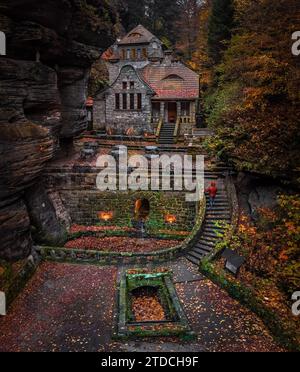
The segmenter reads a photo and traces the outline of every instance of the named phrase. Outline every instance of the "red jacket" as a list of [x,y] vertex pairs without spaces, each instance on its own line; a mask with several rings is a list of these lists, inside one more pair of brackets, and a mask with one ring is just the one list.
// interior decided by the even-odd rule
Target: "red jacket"
[[212,197],[216,197],[218,191],[217,187],[210,186],[209,188],[205,190],[208,194],[209,192],[209,196]]

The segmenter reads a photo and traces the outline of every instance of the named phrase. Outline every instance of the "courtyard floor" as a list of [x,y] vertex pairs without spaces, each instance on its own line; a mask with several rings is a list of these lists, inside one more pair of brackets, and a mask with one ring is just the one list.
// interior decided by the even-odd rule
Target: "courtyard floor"
[[148,253],[155,252],[170,248],[171,247],[175,247],[181,243],[177,240],[172,240],[150,239],[145,238],[145,239],[125,237],[104,237],[100,238],[96,237],[83,237],[81,238],[75,239],[68,242],[65,246],[65,248],[73,249],[92,250],[98,250],[103,252],[136,253]]
[[34,276],[12,306],[7,316],[0,318],[0,351],[87,351],[91,352],[114,351],[186,351],[190,352],[209,351],[283,351],[275,342],[259,318],[253,314],[200,274],[195,267],[184,259],[163,266],[173,270],[177,290],[192,328],[197,333],[197,339],[190,344],[174,339],[158,339],[122,342],[113,342],[112,335],[115,319],[116,280],[125,267],[104,267],[48,263],[42,263]]

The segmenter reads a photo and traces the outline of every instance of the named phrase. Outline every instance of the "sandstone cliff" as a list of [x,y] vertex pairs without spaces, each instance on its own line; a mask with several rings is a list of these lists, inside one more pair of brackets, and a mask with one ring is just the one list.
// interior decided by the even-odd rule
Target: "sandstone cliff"
[[50,161],[66,140],[70,140],[86,128],[87,124],[85,107],[87,83],[91,64],[100,56],[101,51],[109,46],[114,38],[113,31],[113,15],[108,5],[104,1],[64,0],[46,0],[42,1],[26,0],[0,0],[0,30],[7,34],[7,56],[0,56],[0,258],[15,260],[23,258],[30,254],[32,247],[31,229],[40,228],[47,238],[57,241],[64,236],[64,228],[57,223],[54,210],[41,185],[37,186],[46,163]]

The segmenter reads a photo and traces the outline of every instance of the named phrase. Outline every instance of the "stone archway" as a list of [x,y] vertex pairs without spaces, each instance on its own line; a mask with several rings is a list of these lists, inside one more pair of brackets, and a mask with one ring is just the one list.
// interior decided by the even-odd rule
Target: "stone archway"
[[135,219],[138,221],[145,221],[149,217],[150,211],[150,203],[148,199],[144,198],[136,200],[135,205]]

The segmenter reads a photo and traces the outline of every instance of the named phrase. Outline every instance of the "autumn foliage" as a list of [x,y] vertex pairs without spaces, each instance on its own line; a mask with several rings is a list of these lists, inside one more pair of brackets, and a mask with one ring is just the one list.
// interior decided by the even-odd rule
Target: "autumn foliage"
[[[264,174],[281,175],[290,179],[296,180],[300,157],[299,152],[299,131],[300,113],[299,84],[300,78],[299,71],[300,59],[292,55],[291,50],[292,43],[291,34],[300,27],[299,16],[299,3],[295,0],[279,0],[275,2],[271,0],[235,0],[235,27],[232,38],[224,54],[222,62],[218,65],[210,65],[208,49],[205,43],[207,31],[204,26],[203,32],[199,37],[200,42],[198,55],[194,55],[194,63],[198,64],[198,68],[210,71],[210,75],[206,72],[202,78],[202,85],[208,85],[209,89],[205,96],[205,106],[208,125],[217,129],[217,136],[210,144],[221,156],[231,161],[239,169],[254,171]],[[209,20],[206,8],[206,25]],[[211,83],[207,77],[213,75]]]
[[258,218],[255,224],[246,216],[242,216],[237,234],[230,240],[230,246],[241,254],[247,257],[246,269],[253,274],[255,277],[271,281],[276,286],[288,297],[300,287],[300,195],[296,196],[280,196],[278,200],[278,206],[275,210],[265,209],[259,209]]

